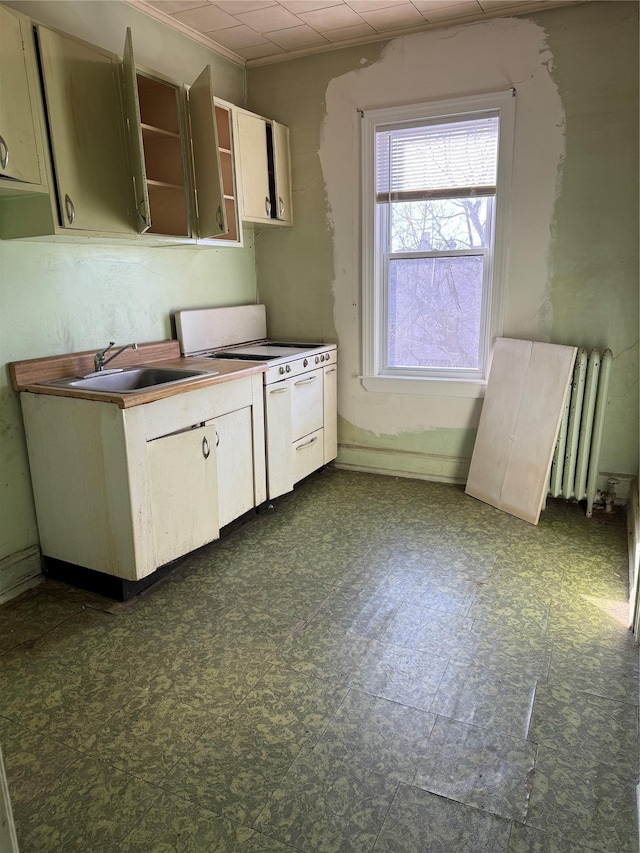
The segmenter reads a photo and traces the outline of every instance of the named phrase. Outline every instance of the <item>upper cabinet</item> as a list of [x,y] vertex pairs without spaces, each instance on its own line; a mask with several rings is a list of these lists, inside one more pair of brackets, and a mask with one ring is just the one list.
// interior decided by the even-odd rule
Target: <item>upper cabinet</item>
[[[92,46],[42,26],[31,27],[22,22],[25,56],[35,49],[39,59],[39,80],[29,92],[32,97],[20,105],[23,112],[30,106],[31,126],[27,127],[24,115],[25,150],[29,149],[29,141],[47,139],[38,159],[40,178],[44,183],[40,193],[0,194],[0,237],[13,238],[73,234],[118,236],[131,234],[128,169],[121,116],[119,70],[116,57]],[[15,110],[5,99],[6,67],[13,67],[4,51],[5,21],[11,13],[1,7],[3,51],[0,55],[0,79],[2,83],[2,109]],[[13,145],[9,145],[9,161],[12,161]]]
[[133,170],[134,207],[137,231],[178,237],[217,238],[229,233],[222,184],[216,110],[211,69],[208,65],[189,88],[176,84],[137,68],[132,45],[131,32],[127,31],[123,60],[123,95]]
[[65,229],[94,232],[127,233],[131,231],[128,200],[128,169],[121,130],[121,112],[118,81],[118,64],[115,57],[92,46],[40,26],[36,29],[41,61],[42,78],[56,187],[60,226]]
[[267,224],[292,225],[292,215],[290,162],[288,128],[275,122],[242,110],[236,110],[237,147],[242,188],[242,218],[246,221]]
[[7,7],[0,7],[0,56],[2,60],[2,69],[0,75],[0,191],[16,191],[18,182],[29,185],[27,189],[46,184],[43,147],[38,112],[36,59],[28,19]]
[[126,34],[123,58],[32,21],[13,10],[0,5],[0,239],[69,235],[152,241],[242,246],[242,220],[259,224],[292,225],[292,211],[288,128],[215,98],[211,66],[207,66],[190,85],[169,80],[137,64],[130,30]]

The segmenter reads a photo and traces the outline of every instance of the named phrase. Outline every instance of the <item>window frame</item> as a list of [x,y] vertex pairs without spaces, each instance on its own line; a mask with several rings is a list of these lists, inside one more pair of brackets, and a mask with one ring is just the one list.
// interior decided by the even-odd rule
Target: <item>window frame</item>
[[[445,396],[483,396],[486,383],[491,342],[502,333],[504,308],[504,278],[515,116],[515,90],[445,100],[362,111],[362,370],[361,381],[366,390],[408,394],[433,394]],[[377,130],[395,124],[402,125],[410,122],[446,120],[451,121],[480,117],[484,113],[499,115],[498,159],[495,199],[493,205],[493,243],[485,273],[481,322],[480,365],[478,369],[462,369],[413,367],[409,368],[385,367],[387,332],[387,285],[385,274],[384,252],[379,249],[381,233],[376,214],[376,190],[375,157]],[[442,257],[442,253],[403,253],[425,257],[431,255]],[[470,252],[462,249],[462,254],[481,254],[475,249]]]

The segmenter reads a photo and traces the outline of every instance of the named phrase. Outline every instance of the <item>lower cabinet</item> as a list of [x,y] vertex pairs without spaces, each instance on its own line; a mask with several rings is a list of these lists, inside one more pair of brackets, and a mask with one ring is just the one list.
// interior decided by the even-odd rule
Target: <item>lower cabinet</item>
[[114,403],[23,392],[21,398],[42,555],[133,582],[152,574],[159,567],[219,537],[220,528],[266,499],[263,389],[260,373],[124,409]]

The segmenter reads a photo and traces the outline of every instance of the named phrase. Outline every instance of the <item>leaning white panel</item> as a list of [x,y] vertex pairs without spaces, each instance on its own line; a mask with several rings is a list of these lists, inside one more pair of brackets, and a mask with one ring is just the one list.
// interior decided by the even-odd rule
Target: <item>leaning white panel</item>
[[533,524],[537,524],[548,484],[551,463],[576,354],[576,348],[514,339],[498,338],[495,345],[493,359],[466,488],[466,493]]

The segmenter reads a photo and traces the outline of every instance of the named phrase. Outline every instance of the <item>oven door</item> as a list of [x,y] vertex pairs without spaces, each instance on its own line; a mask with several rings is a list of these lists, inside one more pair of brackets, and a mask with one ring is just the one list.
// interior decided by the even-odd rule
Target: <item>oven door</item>
[[291,403],[292,441],[296,441],[323,427],[323,369],[318,369],[289,380],[291,387]]

